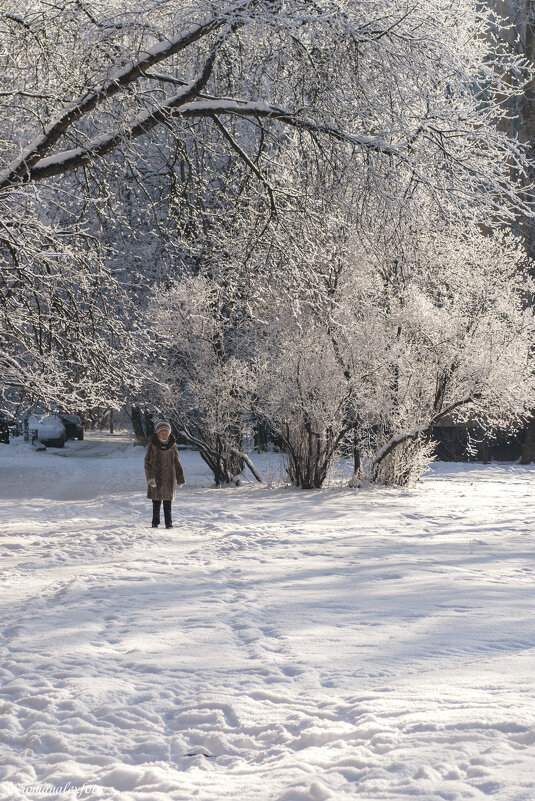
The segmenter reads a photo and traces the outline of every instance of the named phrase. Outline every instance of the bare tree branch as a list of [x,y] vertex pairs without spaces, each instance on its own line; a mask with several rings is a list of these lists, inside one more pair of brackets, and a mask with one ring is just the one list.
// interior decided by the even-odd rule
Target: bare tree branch
[[216,115],[214,115],[213,119],[216,125],[222,133],[225,138],[240,157],[259,179],[266,189],[270,202],[270,210],[274,215],[276,212],[276,206],[273,189],[265,177],[255,164],[251,160],[247,154],[240,146],[220,121]]

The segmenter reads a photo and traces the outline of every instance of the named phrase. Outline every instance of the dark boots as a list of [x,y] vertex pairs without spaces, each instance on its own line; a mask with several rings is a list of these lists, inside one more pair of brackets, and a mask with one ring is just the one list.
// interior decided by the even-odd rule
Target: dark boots
[[[161,500],[153,500],[153,510],[152,527],[155,528],[159,526],[160,522],[160,516]],[[172,528],[171,509],[171,500],[164,500],[163,503],[165,524],[166,528]]]

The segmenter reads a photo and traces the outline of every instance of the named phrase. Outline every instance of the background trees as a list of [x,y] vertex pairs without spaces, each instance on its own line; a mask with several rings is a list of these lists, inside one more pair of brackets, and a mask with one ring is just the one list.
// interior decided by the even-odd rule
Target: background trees
[[[517,52],[525,57],[533,64],[535,57],[535,10],[529,0],[489,0],[489,6],[493,8],[509,22],[509,29],[504,34],[511,46]],[[533,183],[534,174],[533,167],[533,160],[535,136],[535,104],[534,75],[526,84],[521,95],[515,98],[510,104],[511,111],[507,126],[511,134],[518,137],[525,145],[530,156],[531,164],[523,178],[528,192]],[[520,215],[519,228],[527,254],[532,262],[535,252],[535,232],[532,215]],[[528,422],[521,463],[528,464],[535,460],[535,418],[533,414]]]
[[[484,246],[480,226],[490,231],[532,212],[523,177],[530,166],[520,144],[506,132],[511,105],[530,77],[528,64],[505,44],[499,18],[469,1],[426,0],[408,8],[402,1],[259,2],[259,0],[213,4],[61,0],[53,5],[33,0],[24,11],[8,0],[0,13],[0,200],[5,212],[1,225],[4,393],[8,401],[93,403],[97,395],[108,405],[126,396],[161,408],[163,403],[178,414],[191,439],[202,442],[218,481],[228,481],[241,464],[242,423],[253,412],[270,423],[289,451],[290,474],[299,485],[321,485],[336,447],[350,439],[357,473],[372,465],[372,477],[404,481],[413,468],[388,467],[404,453],[401,463],[417,464],[431,423],[452,407],[492,412],[479,376],[507,360],[513,365],[526,358],[527,332],[516,276],[518,256],[500,235]],[[503,309],[496,297],[483,299],[478,258],[507,264]],[[487,386],[494,392],[496,416],[519,414],[531,382],[518,386],[520,402],[507,403],[499,366]],[[490,352],[472,315],[478,310],[494,345]],[[462,310],[461,287],[472,287],[472,307]],[[471,382],[459,352],[470,352]]]
[[152,325],[162,344],[153,357],[162,386],[157,395],[162,408],[172,409],[186,436],[202,449],[237,457],[232,467],[214,470],[218,483],[226,483],[238,470],[242,433],[250,431],[252,418],[266,422],[287,456],[290,480],[302,487],[322,486],[335,454],[341,448],[354,454],[356,480],[370,479],[405,484],[418,477],[430,458],[431,429],[444,421],[479,422],[487,431],[519,424],[529,410],[534,388],[531,370],[527,369],[533,338],[532,314],[525,301],[532,291],[530,279],[522,272],[523,251],[509,233],[483,234],[476,225],[451,228],[429,214],[430,228],[404,239],[404,249],[394,249],[385,231],[385,249],[370,252],[359,231],[351,229],[341,207],[321,210],[322,234],[313,215],[294,219],[291,231],[273,224],[245,270],[240,260],[224,265],[220,259],[218,271],[182,278],[171,287],[157,287],[151,307]]

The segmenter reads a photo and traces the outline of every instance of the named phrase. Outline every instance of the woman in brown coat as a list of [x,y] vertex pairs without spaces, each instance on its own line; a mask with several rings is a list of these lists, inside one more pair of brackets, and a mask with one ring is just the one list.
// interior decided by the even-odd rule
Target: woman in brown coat
[[153,510],[152,527],[158,527],[160,522],[160,508],[163,500],[165,524],[166,528],[172,528],[171,503],[175,496],[175,485],[182,486],[186,484],[175,439],[171,432],[171,425],[165,421],[161,421],[156,424],[155,434],[149,442],[145,456],[144,464],[147,481],[147,497],[153,501]]

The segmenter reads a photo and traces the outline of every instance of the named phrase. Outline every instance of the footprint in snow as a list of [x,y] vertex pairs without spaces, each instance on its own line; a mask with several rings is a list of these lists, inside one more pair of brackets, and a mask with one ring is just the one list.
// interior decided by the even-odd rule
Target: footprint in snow
[[194,746],[185,753],[185,756],[189,757],[202,756],[208,758],[215,758],[215,755],[213,754],[207,749],[202,746]]

